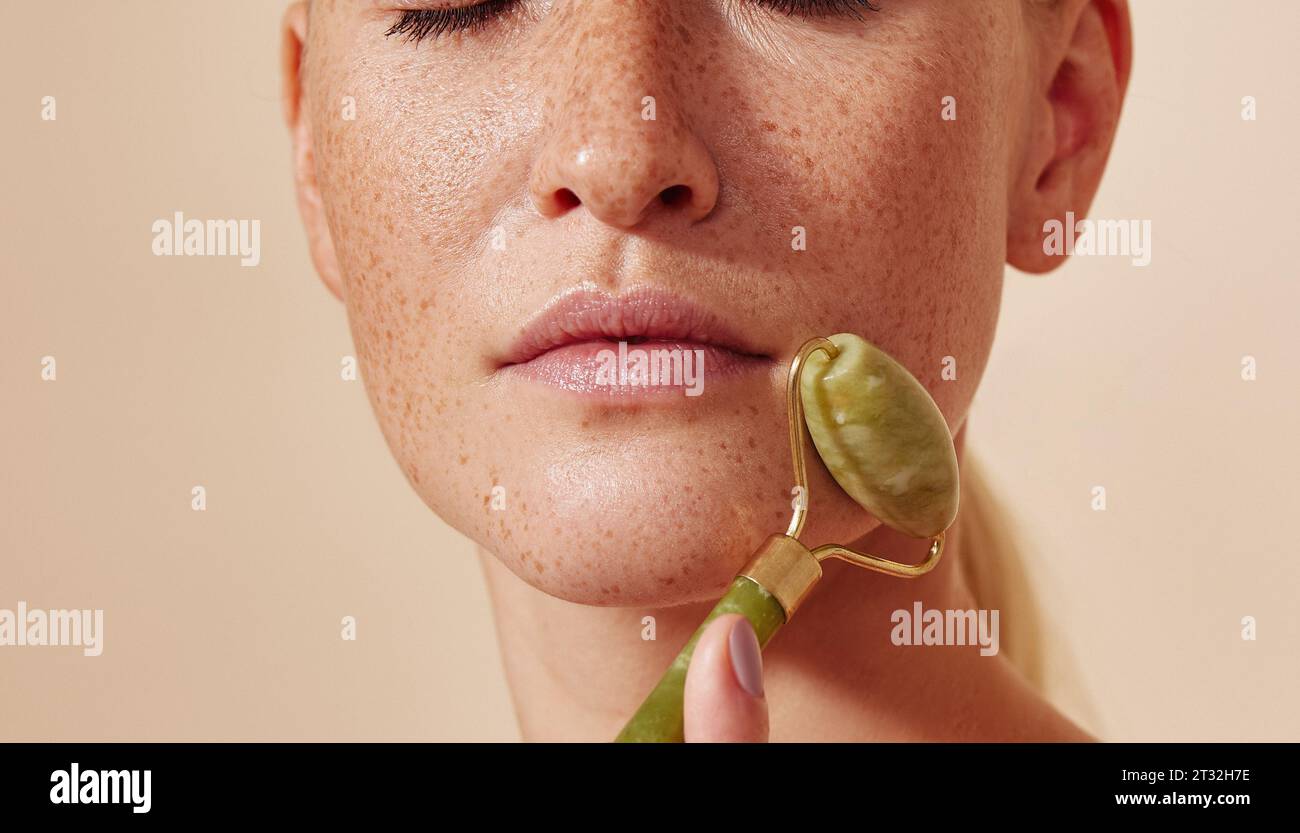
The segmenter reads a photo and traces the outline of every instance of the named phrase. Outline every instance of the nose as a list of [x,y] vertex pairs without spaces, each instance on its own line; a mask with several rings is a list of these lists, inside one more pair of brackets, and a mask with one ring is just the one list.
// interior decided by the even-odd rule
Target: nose
[[583,21],[572,21],[567,31],[573,47],[560,53],[572,55],[571,64],[553,80],[563,93],[549,96],[552,103],[544,117],[544,137],[528,183],[531,199],[541,214],[552,219],[582,207],[601,223],[628,230],[659,214],[672,215],[694,224],[713,212],[719,192],[719,175],[710,151],[693,128],[687,107],[689,96],[677,95],[667,49],[680,53],[690,46],[675,42],[677,28],[660,15],[647,14],[641,3],[580,3]]

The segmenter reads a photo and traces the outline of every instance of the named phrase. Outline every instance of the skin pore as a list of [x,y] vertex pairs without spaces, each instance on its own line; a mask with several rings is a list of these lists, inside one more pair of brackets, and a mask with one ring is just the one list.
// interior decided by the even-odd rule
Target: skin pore
[[[1042,222],[1070,211],[1086,215],[1114,136],[1130,62],[1127,6],[1121,0],[999,1],[881,0],[876,4],[742,0],[521,0],[469,29],[414,41],[393,30],[407,12],[469,6],[469,0],[317,0],[288,9],[284,33],[286,114],[293,140],[298,197],[317,272],[345,305],[369,398],[394,457],[425,504],[479,545],[524,738],[610,740],[757,545],[789,522],[791,494],[784,399],[784,366],[806,337],[855,331],[906,365],[929,390],[959,440],[995,334],[1004,264],[1039,273],[1060,263],[1042,252]],[[902,649],[891,644],[889,612],[922,601],[927,608],[964,609],[975,605],[955,565],[968,554],[955,531],[935,572],[911,582],[831,564],[812,598],[764,655],[773,740],[1081,738],[1004,661],[969,648]],[[708,376],[702,396],[617,397],[574,394],[525,376],[512,361],[519,336],[553,304],[578,292],[614,301],[670,295],[722,328],[744,371]],[[897,561],[917,562],[926,545],[883,528],[837,488],[813,457],[805,544],[845,543]],[[643,616],[655,616],[656,640],[642,640]],[[957,379],[940,379],[945,356],[956,358]],[[940,118],[950,95],[957,119]]]

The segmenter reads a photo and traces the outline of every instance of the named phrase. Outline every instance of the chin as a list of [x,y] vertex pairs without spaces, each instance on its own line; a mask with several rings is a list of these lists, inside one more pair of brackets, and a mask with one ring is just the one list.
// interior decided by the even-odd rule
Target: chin
[[[547,594],[579,605],[664,608],[718,598],[768,536],[786,531],[791,515],[789,453],[785,431],[710,430],[715,426],[700,426],[625,434],[613,428],[583,437],[577,445],[554,440],[493,464],[501,482],[512,483],[504,508],[494,510],[484,503],[460,512],[441,501],[452,495],[424,496],[430,507],[496,557],[519,578]],[[810,471],[820,504],[813,507],[803,540],[829,535],[849,542],[869,530],[872,520],[847,498]]]
[[[629,546],[611,542],[593,542],[577,550],[558,539],[530,542],[532,546],[490,545],[495,556],[522,580],[548,595],[576,604],[606,607],[663,608],[716,599],[724,593],[728,584],[753,551],[744,538],[734,537],[723,547],[711,538],[675,530]],[[755,547],[766,536],[754,536]],[[749,535],[746,531],[736,530],[738,535]]]

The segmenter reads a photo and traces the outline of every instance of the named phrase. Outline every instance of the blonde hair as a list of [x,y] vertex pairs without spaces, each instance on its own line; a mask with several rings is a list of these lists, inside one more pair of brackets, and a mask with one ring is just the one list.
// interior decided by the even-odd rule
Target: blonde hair
[[1014,626],[1000,635],[1000,649],[1030,683],[1041,689],[1044,682],[1043,644],[1039,638],[1042,617],[1030,585],[1011,519],[998,504],[981,463],[966,449],[960,470],[961,505],[957,521],[961,552],[959,568],[979,608],[1010,611],[1012,615],[1003,618],[1000,624]]
[[961,550],[959,569],[979,608],[1000,610],[1000,651],[1033,688],[1069,717],[1095,734],[1100,734],[1100,721],[1067,641],[1059,637],[1056,620],[1045,617],[1022,550],[1013,517],[997,498],[982,464],[968,446],[963,453],[961,468],[961,506],[956,524]]

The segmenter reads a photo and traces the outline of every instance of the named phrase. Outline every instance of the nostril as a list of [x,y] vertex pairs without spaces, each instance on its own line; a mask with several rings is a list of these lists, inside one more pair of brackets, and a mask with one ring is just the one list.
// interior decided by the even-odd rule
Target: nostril
[[581,204],[580,198],[571,190],[567,188],[562,188],[555,192],[555,201],[558,208],[563,212],[575,208]]
[[689,204],[692,196],[692,192],[690,187],[683,185],[675,185],[663,190],[659,196],[661,201],[664,205],[672,207]]

